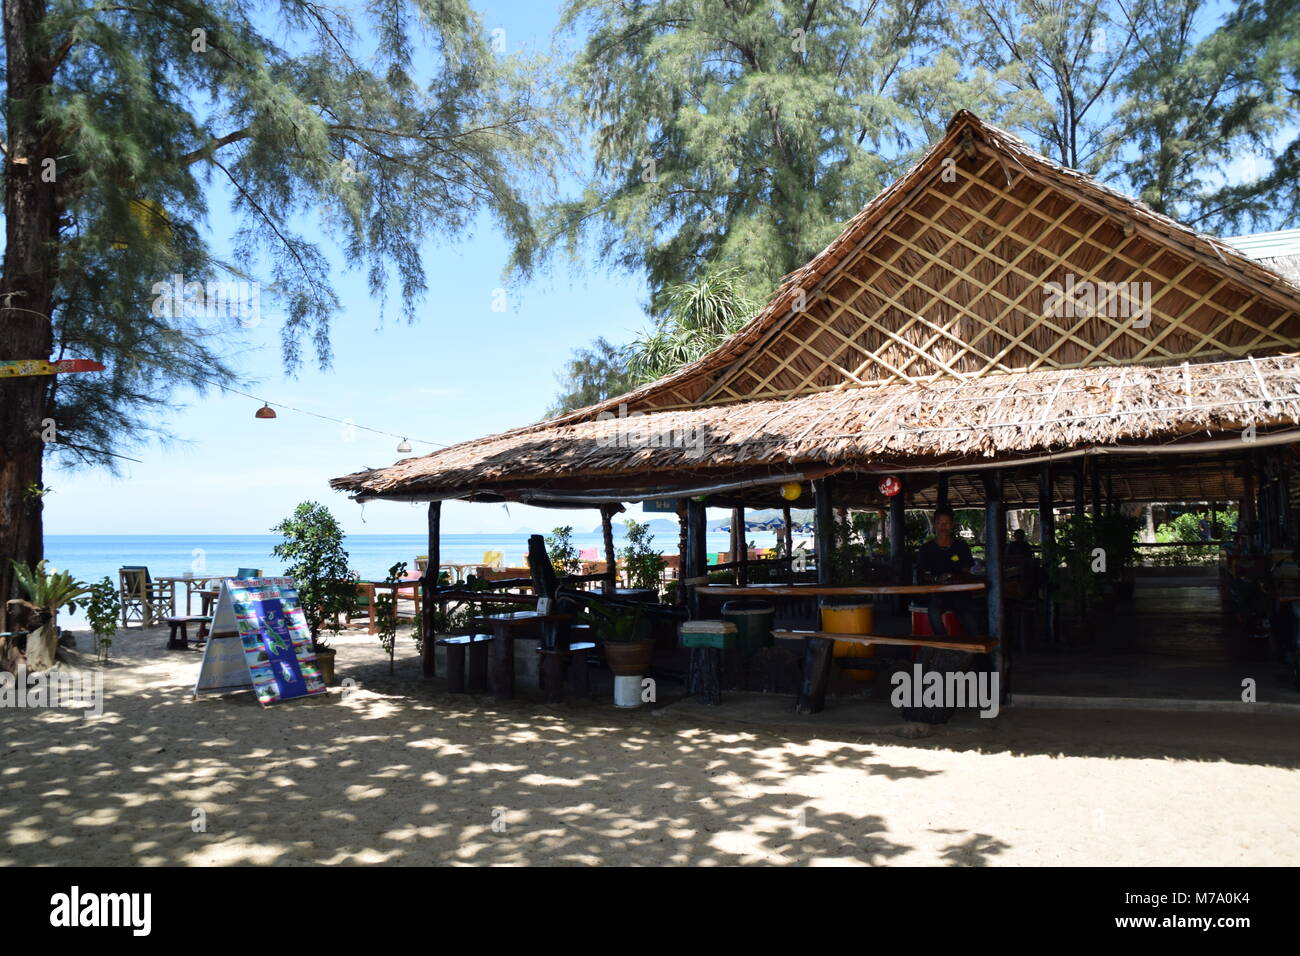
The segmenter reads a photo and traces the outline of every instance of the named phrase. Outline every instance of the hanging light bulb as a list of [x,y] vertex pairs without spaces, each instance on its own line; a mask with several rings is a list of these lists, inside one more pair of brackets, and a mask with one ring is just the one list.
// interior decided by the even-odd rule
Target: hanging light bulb
[[412,451],[412,447],[409,441],[405,438],[403,438],[396,448],[397,452],[402,453],[408,453]]
[[255,418],[260,419],[275,419],[277,416],[275,411],[268,405],[264,404],[262,408],[258,409],[255,414]]

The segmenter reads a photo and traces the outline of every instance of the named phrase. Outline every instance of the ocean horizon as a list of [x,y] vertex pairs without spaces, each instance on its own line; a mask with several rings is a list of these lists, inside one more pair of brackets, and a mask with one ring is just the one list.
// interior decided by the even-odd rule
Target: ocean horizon
[[[192,575],[233,575],[239,568],[256,568],[269,577],[284,573],[284,563],[272,555],[272,548],[283,539],[273,534],[230,535],[173,533],[145,535],[44,535],[45,555],[50,567],[68,571],[79,580],[93,584],[106,576],[116,584],[120,567],[127,565],[146,565],[152,577]],[[404,560],[414,572],[416,556],[427,553],[427,540],[423,534],[354,534],[343,539],[351,569],[367,580],[383,579],[392,565]],[[480,563],[487,551],[503,551],[507,566],[522,566],[527,550],[528,532],[442,534],[439,557],[443,563]],[[595,550],[598,560],[603,560],[603,540],[600,534],[573,532],[572,543],[581,550]],[[678,534],[655,532],[651,545],[666,554],[677,553]],[[707,534],[707,549],[712,552],[729,550],[730,536],[725,531]],[[746,538],[759,547],[775,547],[775,534],[752,532]],[[80,610],[74,615],[60,614],[60,621],[67,626],[83,626]],[[619,534],[614,541],[619,548],[626,538]],[[183,604],[183,589],[178,589],[178,601]]]

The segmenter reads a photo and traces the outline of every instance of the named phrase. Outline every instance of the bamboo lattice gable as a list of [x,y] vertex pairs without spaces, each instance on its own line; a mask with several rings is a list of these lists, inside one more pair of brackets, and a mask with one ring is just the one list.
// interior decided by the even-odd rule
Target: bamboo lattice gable
[[[1219,434],[1246,426],[1285,427],[1300,420],[1300,287],[1220,241],[1196,232],[1028,149],[1022,142],[962,111],[922,161],[865,207],[824,251],[786,278],[759,315],[710,354],[657,382],[570,414],[331,483],[366,498],[459,493],[471,496],[530,481],[572,485],[604,478],[657,475],[670,482],[714,468],[751,476],[795,465],[860,466],[873,470],[965,459],[1006,459],[1056,450],[1144,441],[1181,441],[1201,432]],[[1151,283],[1151,319],[1146,326],[1123,314],[1046,314],[1047,283],[1068,283]],[[699,429],[708,435],[708,454],[698,461],[671,447],[626,447],[605,442],[619,426],[601,420],[622,409],[649,412],[659,432]]]

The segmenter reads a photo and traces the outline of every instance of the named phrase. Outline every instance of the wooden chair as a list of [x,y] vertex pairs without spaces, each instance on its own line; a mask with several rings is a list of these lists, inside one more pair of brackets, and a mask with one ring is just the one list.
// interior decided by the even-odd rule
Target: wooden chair
[[344,612],[344,626],[350,626],[355,618],[364,618],[367,622],[368,633],[376,633],[373,611],[373,605],[375,596],[373,585],[355,580],[356,598],[351,608]]
[[119,569],[119,583],[122,608],[122,622],[124,627],[129,625],[133,619],[145,627],[149,627],[173,613],[171,585],[153,582],[146,566],[124,566]]
[[415,561],[416,570],[422,575],[424,574],[427,569],[429,561],[429,555],[423,555],[421,556],[416,556]]

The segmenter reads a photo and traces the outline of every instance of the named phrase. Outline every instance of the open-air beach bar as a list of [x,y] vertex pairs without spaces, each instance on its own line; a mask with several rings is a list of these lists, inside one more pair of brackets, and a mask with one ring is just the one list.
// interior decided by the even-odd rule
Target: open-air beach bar
[[[711,353],[663,379],[569,414],[331,481],[358,501],[428,502],[430,571],[423,579],[424,614],[464,593],[436,577],[440,502],[451,499],[599,509],[605,528],[628,502],[654,502],[682,518],[679,588],[645,616],[664,623],[655,659],[678,655],[693,692],[708,702],[729,686],[789,693],[800,713],[821,710],[829,688],[859,686],[879,669],[917,662],[942,670],[960,660],[999,678],[1003,699],[1011,688],[1011,659],[1081,640],[1091,654],[1102,654],[1103,637],[1142,619],[1133,599],[1133,514],[1153,502],[1193,502],[1235,517],[1235,536],[1216,521],[1205,536],[1243,568],[1255,557],[1282,580],[1296,545],[1295,443],[1300,440],[1300,294],[1285,257],[1249,256],[1229,242],[1201,234],[1031,150],[1018,139],[963,110],[919,162],[847,223],[840,237],[786,279],[755,318]],[[706,508],[730,508],[740,529],[747,509],[784,508],[787,529],[791,505],[816,513],[812,552],[792,552],[788,533],[775,558],[751,559],[740,534],[728,560],[709,567],[703,547]],[[613,581],[556,580],[541,551],[519,602],[547,600],[541,619],[543,658],[565,659],[571,638],[554,607],[564,597],[616,608],[636,600],[613,593]],[[929,568],[907,541],[909,513],[965,516],[979,560]],[[1203,588],[1181,612],[1217,626],[1246,612],[1222,603],[1230,584]],[[754,648],[720,609],[729,600],[737,609],[771,607],[772,623]],[[1033,516],[1038,539],[1008,543],[1008,514]],[[1112,693],[1141,694],[1147,673],[1129,667]],[[855,547],[850,531],[865,515],[879,548]],[[951,547],[946,527],[938,535],[942,555]],[[512,625],[496,621],[497,645]]]

